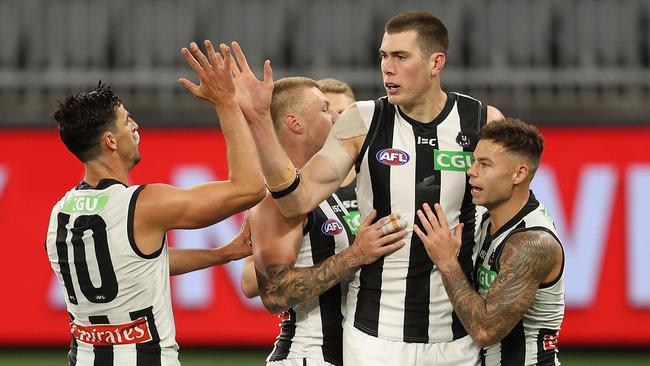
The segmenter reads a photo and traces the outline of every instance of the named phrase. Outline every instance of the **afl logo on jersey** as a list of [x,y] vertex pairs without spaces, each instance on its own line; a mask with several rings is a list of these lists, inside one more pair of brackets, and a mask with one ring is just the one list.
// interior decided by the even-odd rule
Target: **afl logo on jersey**
[[407,163],[410,159],[409,155],[405,152],[399,149],[387,148],[389,149],[384,149],[376,153],[376,159],[383,164],[391,166],[396,165],[402,165]]
[[321,229],[322,233],[329,236],[334,236],[343,232],[344,228],[340,222],[334,219],[328,219],[327,221],[322,224]]

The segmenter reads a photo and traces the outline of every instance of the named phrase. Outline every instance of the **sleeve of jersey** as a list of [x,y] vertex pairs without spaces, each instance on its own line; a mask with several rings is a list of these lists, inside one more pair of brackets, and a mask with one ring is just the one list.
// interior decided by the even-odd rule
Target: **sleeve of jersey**
[[360,136],[364,136],[368,134],[368,129],[360,111],[364,107],[359,103],[355,103],[343,112],[337,120],[332,129],[323,147],[317,154],[325,160],[336,172],[341,181],[347,176],[353,164],[354,159],[347,151],[344,147],[342,141]]

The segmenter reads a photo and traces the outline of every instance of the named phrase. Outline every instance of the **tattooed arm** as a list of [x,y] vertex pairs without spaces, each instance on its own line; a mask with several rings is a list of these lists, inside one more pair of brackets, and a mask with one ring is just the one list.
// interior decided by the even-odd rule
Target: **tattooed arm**
[[[457,260],[440,268],[443,282],[456,312],[464,326],[478,345],[484,347],[491,345],[503,339],[523,317],[533,301],[537,290],[542,283],[549,282],[558,275],[561,264],[561,248],[555,239],[547,232],[532,230],[513,234],[506,242],[500,260],[500,270],[490,287],[484,300],[469,283]],[[547,280],[552,274],[556,275]]]
[[405,245],[401,240],[406,234],[403,229],[388,235],[382,233],[382,226],[389,221],[386,217],[371,225],[376,215],[372,213],[366,218],[359,229],[354,244],[348,248],[312,267],[298,268],[294,266],[299,253],[303,234],[303,226],[306,220],[304,216],[285,219],[269,195],[251,212],[250,221],[252,236],[254,262],[260,295],[263,303],[268,310],[275,313],[282,311],[299,303],[312,298],[324,292],[359,269],[361,265],[371,263],[383,255],[391,253]]
[[452,232],[448,227],[442,210],[436,205],[436,211],[439,223],[428,208],[426,219],[422,212],[418,212],[427,234],[417,227],[413,229],[423,241],[430,257],[438,267],[446,290],[456,313],[464,326],[479,347],[486,347],[502,340],[522,318],[532,303],[539,285],[550,282],[559,275],[562,263],[562,251],[559,244],[552,235],[540,230],[523,231],[512,234],[505,243],[500,259],[500,270],[488,291],[484,300],[469,283],[455,255],[457,249],[460,245],[461,225]]

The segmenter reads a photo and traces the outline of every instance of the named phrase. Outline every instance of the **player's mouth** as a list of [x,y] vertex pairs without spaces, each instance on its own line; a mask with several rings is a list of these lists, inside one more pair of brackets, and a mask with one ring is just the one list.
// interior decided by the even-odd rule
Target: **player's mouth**
[[140,139],[140,137],[138,132],[137,130],[133,132],[133,137],[136,144],[137,145],[139,145]]
[[471,193],[472,195],[476,195],[480,193],[483,189],[481,187],[469,184],[471,185]]
[[400,85],[394,83],[388,82],[385,83],[385,88],[388,93],[390,94],[395,93],[399,90],[400,86]]

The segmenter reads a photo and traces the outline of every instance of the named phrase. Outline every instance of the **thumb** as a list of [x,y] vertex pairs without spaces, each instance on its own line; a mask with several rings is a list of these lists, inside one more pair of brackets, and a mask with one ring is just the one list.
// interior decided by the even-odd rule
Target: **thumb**
[[177,81],[191,93],[195,96],[197,97],[201,97],[199,90],[199,86],[184,78],[181,78]]
[[454,228],[453,234],[457,242],[461,242],[462,240],[462,230],[465,224],[461,223]]
[[273,73],[270,60],[266,60],[264,64],[264,84],[269,84],[273,87]]

